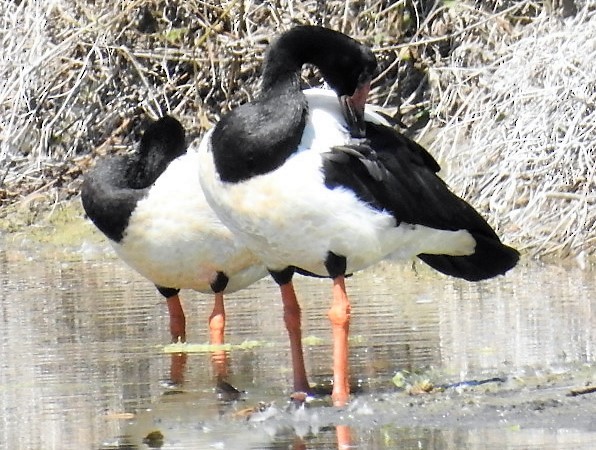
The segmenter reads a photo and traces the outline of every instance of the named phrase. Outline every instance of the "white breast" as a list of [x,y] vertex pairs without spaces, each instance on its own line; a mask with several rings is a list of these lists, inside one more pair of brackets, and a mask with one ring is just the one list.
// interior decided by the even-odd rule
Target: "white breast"
[[266,271],[253,254],[237,242],[232,234],[219,220],[206,201],[198,179],[198,154],[190,152],[172,162],[151,188],[147,197],[139,202],[131,217],[123,241],[114,244],[115,250],[125,262],[154,283],[165,287],[188,288],[203,292],[211,292],[210,285],[218,271],[224,271],[231,279],[226,291],[233,291],[247,286],[265,275]]

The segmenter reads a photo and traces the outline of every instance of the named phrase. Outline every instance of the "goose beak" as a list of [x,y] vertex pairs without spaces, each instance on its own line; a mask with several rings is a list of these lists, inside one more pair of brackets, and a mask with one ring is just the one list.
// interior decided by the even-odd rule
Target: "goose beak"
[[344,95],[339,98],[343,115],[347,122],[350,133],[353,138],[365,138],[365,130],[364,111],[367,97],[370,90],[370,82],[367,82],[362,85],[357,87],[352,96]]

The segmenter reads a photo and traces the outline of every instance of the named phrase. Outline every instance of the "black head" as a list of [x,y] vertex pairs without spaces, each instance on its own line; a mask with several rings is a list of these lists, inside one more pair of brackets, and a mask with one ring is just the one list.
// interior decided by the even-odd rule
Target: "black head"
[[129,170],[128,177],[130,182],[130,186],[134,188],[145,188],[154,182],[163,172],[172,161],[186,152],[186,146],[185,131],[179,121],[170,116],[165,116],[150,124],[141,138],[139,149],[136,159],[136,163],[131,165]]
[[318,67],[326,81],[339,96],[348,95],[353,95],[358,88],[370,82],[377,68],[377,62],[375,56],[369,48],[344,34],[327,28],[315,26],[297,26],[284,33],[275,41],[271,44],[266,57],[263,77],[265,85],[274,83],[276,78],[282,73],[296,72],[305,63],[311,63]]
[[282,34],[270,47],[266,57],[263,78],[263,90],[273,87],[285,76],[294,76],[304,63],[311,63],[317,66],[328,84],[338,95],[344,116],[353,137],[365,137],[364,111],[371,81],[377,67],[377,61],[371,49],[340,32],[318,26],[298,26]]
[[352,96],[360,88],[364,86],[369,85],[377,69],[377,60],[370,48],[339,32],[333,32],[335,36],[329,39],[328,49],[323,46],[320,61],[316,63],[325,80],[329,85],[340,97],[345,95]]
[[162,153],[169,156],[173,159],[185,153],[186,148],[185,135],[185,131],[180,122],[176,119],[170,116],[164,116],[148,126],[141,139],[140,144],[139,153],[143,155],[155,151]]

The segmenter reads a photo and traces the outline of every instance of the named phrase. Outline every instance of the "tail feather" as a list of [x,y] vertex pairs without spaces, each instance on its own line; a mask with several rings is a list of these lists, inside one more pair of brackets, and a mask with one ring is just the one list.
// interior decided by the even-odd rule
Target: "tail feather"
[[497,238],[481,234],[471,233],[476,241],[476,246],[474,254],[467,256],[458,256],[424,254],[417,255],[420,259],[430,266],[444,274],[464,279],[470,281],[478,281],[494,277],[503,274],[515,266],[519,259],[519,252],[511,247],[505,245]]

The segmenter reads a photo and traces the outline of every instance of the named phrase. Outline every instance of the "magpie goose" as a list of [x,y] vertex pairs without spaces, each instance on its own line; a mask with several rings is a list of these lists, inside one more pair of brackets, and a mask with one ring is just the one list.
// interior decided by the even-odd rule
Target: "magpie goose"
[[178,294],[180,289],[188,288],[201,292],[215,294],[214,308],[209,320],[211,344],[222,344],[225,324],[223,293],[242,289],[266,275],[267,271],[251,251],[242,246],[219,220],[205,200],[198,179],[198,153],[187,150],[184,128],[174,117],[166,116],[150,124],[142,136],[139,147],[133,154],[109,157],[99,161],[86,176],[82,186],[82,204],[89,218],[107,238],[121,259],[143,276],[154,283],[159,291],[167,300],[170,318],[170,330],[173,342],[186,340],[185,318]]
[[[504,273],[515,265],[519,256],[517,251],[503,244],[489,225],[468,203],[456,196],[438,176],[439,165],[425,149],[393,129],[377,114],[365,111],[365,101],[376,66],[374,55],[368,48],[340,33],[320,27],[300,26],[282,34],[269,48],[265,58],[260,97],[229,112],[202,141],[200,147],[200,180],[207,200],[225,225],[258,256],[281,286],[289,282],[294,271],[332,278],[333,282],[333,299],[328,313],[333,330],[333,400],[336,405],[344,405],[349,396],[348,373],[348,332],[351,306],[345,288],[344,277],[386,258],[407,258],[416,257],[443,273],[473,281],[489,278]],[[295,300],[284,301],[286,325],[289,331],[294,367],[294,388],[307,388],[300,341],[300,310]],[[320,89],[300,91],[299,70],[305,62],[318,67],[334,93]]]

